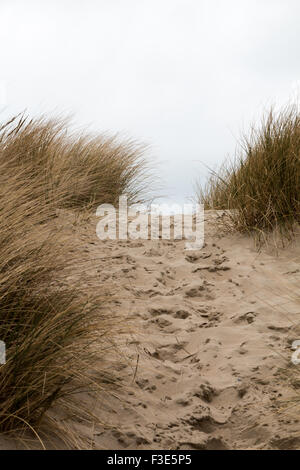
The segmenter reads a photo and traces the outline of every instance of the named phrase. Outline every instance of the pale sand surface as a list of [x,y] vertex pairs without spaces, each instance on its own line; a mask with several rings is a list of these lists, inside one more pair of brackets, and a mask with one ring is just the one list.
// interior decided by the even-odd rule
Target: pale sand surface
[[[80,282],[82,286],[106,286],[116,294],[109,307],[120,317],[132,319],[135,332],[128,336],[128,344],[122,348],[131,361],[126,369],[120,362],[120,370],[125,388],[96,405],[89,393],[81,397],[107,425],[67,419],[69,425],[86,439],[86,448],[107,449],[300,449],[300,367],[291,364],[292,342],[300,338],[300,244],[296,241],[284,249],[265,248],[259,253],[254,247],[253,240],[238,234],[224,234],[208,220],[205,229],[205,247],[197,252],[184,250],[184,241],[151,240],[125,241],[100,241],[96,236],[94,222],[83,228],[73,228],[71,218],[64,217],[65,228],[78,238],[73,250],[83,250],[87,263],[69,274],[69,282]],[[12,442],[2,441],[2,448],[10,447]]]

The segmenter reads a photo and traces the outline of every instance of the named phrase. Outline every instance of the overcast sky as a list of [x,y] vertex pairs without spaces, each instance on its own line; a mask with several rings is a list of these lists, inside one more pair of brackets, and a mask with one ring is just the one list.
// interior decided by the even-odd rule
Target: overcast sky
[[26,109],[30,114],[53,113],[73,114],[75,123],[101,131],[120,132],[152,145],[151,153],[158,160],[165,185],[165,193],[174,201],[181,202],[193,192],[193,180],[198,175],[204,177],[206,171],[202,163],[214,168],[229,154],[233,154],[239,134],[272,103],[283,104],[299,91],[300,77],[300,0],[38,0],[0,0],[0,82],[1,120],[13,113]]

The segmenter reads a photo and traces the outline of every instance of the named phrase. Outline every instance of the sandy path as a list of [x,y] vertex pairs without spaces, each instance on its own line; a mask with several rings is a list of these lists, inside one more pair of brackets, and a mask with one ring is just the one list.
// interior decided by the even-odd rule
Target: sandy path
[[249,239],[238,235],[216,237],[215,230],[208,224],[206,228],[206,245],[200,252],[185,252],[184,241],[158,241],[98,242],[104,255],[101,265],[101,282],[115,286],[119,302],[112,307],[121,315],[133,317],[137,332],[129,348],[134,368],[137,363],[135,380],[132,385],[133,371],[129,370],[128,390],[122,396],[123,402],[111,400],[111,409],[104,416],[113,429],[98,432],[94,437],[94,446],[98,448],[121,449],[143,448],[172,449],[199,449],[300,448],[300,404],[284,412],[279,411],[288,406],[285,401],[300,393],[300,380],[299,367],[291,365],[291,342],[300,338],[300,305],[299,300],[300,270],[300,253],[299,244],[282,251],[278,257],[269,252],[258,254]]

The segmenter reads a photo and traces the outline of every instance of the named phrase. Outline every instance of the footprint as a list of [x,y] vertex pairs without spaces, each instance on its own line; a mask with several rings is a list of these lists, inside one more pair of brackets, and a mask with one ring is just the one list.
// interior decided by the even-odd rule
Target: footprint
[[173,313],[173,309],[171,307],[169,308],[167,307],[153,306],[149,308],[148,311],[152,316],[157,316],[166,314],[168,315]]
[[206,290],[207,282],[204,280],[199,282],[191,284],[185,289],[185,296],[188,297],[195,297],[202,296],[204,291]]
[[212,402],[213,398],[218,394],[217,390],[209,384],[201,384],[198,388],[193,394],[193,396],[197,397],[208,403]]
[[192,263],[196,261],[202,257],[202,253],[200,252],[192,252],[194,253],[190,253],[185,256],[185,258],[187,261]]
[[254,322],[256,318],[256,313],[252,311],[250,311],[239,315],[241,314],[238,314],[232,317],[234,323],[238,324],[247,322],[246,323],[250,324]]
[[187,311],[182,309],[177,311],[176,311],[174,315],[172,316],[175,318],[184,319],[188,318],[191,314]]

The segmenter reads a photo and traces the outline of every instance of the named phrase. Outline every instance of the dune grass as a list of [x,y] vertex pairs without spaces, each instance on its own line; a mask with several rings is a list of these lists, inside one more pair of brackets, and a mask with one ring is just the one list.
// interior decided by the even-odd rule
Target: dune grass
[[31,176],[37,177],[41,181],[45,181],[49,197],[59,198],[62,192],[64,196],[61,206],[77,209],[91,208],[103,203],[117,204],[120,194],[127,194],[129,203],[142,202],[148,190],[151,179],[148,163],[144,156],[146,146],[129,139],[121,141],[118,136],[94,135],[81,132],[70,132],[67,119],[48,119],[44,117],[33,119],[23,115],[14,117],[0,128],[0,146],[1,158],[8,162],[12,161],[13,167],[16,163]]
[[106,359],[122,330],[122,325],[116,324],[112,313],[102,308],[106,300],[101,291],[95,293],[76,285],[71,288],[62,288],[56,283],[58,276],[63,277],[64,267],[76,260],[76,255],[70,255],[72,240],[62,239],[62,234],[55,224],[56,208],[66,207],[77,210],[85,210],[103,202],[115,203],[122,192],[126,191],[131,202],[143,198],[145,188],[142,184],[147,177],[146,164],[141,147],[129,141],[122,144],[114,138],[69,135],[62,122],[42,119],[29,120],[21,116],[6,123],[0,128],[0,338],[6,343],[7,363],[0,366],[0,432],[9,432],[28,427],[38,427],[46,411],[62,397],[68,403],[67,397],[82,389],[102,390],[119,381],[110,364],[106,365]]
[[300,115],[298,107],[289,105],[277,113],[272,108],[263,118],[261,124],[258,128],[253,128],[249,136],[243,136],[240,145],[240,151],[233,161],[226,161],[218,172],[212,172],[205,187],[198,186],[197,196],[207,209],[228,209],[233,223],[236,229],[263,235],[278,228],[281,233],[291,233],[295,224],[300,222]]

